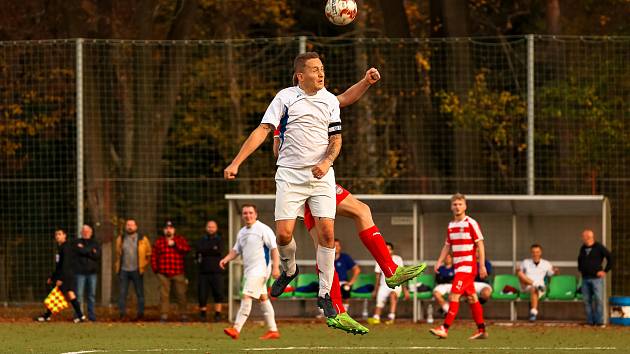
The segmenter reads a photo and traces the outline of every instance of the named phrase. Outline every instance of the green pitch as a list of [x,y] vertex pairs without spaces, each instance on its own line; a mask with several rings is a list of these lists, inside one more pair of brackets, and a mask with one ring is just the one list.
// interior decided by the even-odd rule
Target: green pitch
[[280,340],[262,341],[257,338],[266,331],[262,325],[250,321],[245,326],[241,339],[235,341],[222,334],[223,324],[200,324],[118,323],[76,324],[55,322],[47,323],[0,323],[0,353],[15,353],[214,353],[390,353],[595,353],[627,353],[630,349],[630,328],[610,327],[604,329],[579,327],[531,326],[489,326],[490,339],[481,341],[470,341],[466,339],[473,331],[473,326],[461,324],[452,329],[448,340],[438,340],[429,335],[427,325],[416,325],[406,324],[371,326],[369,335],[355,336],[330,329],[323,324],[278,323],[282,336]]

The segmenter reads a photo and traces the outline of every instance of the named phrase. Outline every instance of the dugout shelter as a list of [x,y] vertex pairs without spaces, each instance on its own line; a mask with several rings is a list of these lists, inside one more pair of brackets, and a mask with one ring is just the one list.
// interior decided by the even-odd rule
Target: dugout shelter
[[[611,243],[610,224],[610,205],[606,196],[557,195],[467,195],[468,214],[479,222],[484,235],[487,256],[494,266],[494,274],[514,274],[520,260],[529,257],[530,245],[537,243],[543,246],[543,257],[560,269],[560,273],[578,276],[577,265],[578,252],[581,245],[581,233],[586,227],[594,230],[597,240],[610,249]],[[451,218],[450,205],[450,195],[354,195],[370,206],[375,223],[380,229],[386,240],[393,243],[397,254],[409,263],[428,262],[430,272],[445,239],[447,224]],[[225,196],[229,206],[229,242],[231,247],[242,224],[239,215],[239,204],[252,203],[258,206],[260,220],[274,229],[274,195],[249,195],[229,194]],[[359,239],[354,223],[351,219],[341,217],[336,220],[335,236],[342,241],[343,251],[349,253],[362,268],[363,273],[373,273],[374,261]],[[302,222],[298,222],[294,234],[298,246],[297,259],[301,269],[313,269],[315,262],[315,254],[312,243]],[[233,318],[236,302],[239,298],[243,263],[237,260],[229,264],[229,317]],[[413,301],[412,317],[414,321],[422,318],[421,301]],[[515,301],[510,301],[509,318],[516,321],[517,314]],[[605,309],[610,293],[610,273],[605,280]],[[581,302],[576,301],[576,311],[583,312]],[[281,316],[285,315],[281,307],[276,312]],[[399,317],[405,317],[405,313],[399,313]]]

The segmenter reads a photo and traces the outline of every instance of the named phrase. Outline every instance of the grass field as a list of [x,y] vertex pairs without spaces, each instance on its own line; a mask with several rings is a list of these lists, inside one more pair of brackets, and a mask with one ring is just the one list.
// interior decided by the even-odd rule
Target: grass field
[[240,339],[235,341],[225,336],[222,331],[226,324],[134,323],[32,323],[20,322],[0,324],[0,352],[8,353],[181,353],[372,353],[568,353],[576,351],[580,353],[630,353],[630,328],[612,327],[600,329],[577,326],[522,325],[512,326],[493,325],[489,327],[490,339],[483,341],[470,341],[466,338],[474,331],[470,324],[461,324],[452,329],[448,340],[438,340],[428,334],[429,325],[398,324],[391,326],[373,326],[371,332],[363,337],[349,335],[330,329],[319,323],[280,323],[281,339],[272,341],[262,341],[257,338],[266,331],[261,323],[247,323]]

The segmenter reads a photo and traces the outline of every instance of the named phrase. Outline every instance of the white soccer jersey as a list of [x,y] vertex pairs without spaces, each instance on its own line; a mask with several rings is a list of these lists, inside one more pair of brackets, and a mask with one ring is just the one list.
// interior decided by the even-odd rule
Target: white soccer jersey
[[271,264],[270,259],[270,250],[277,248],[276,239],[275,235],[272,229],[260,221],[256,221],[251,227],[244,226],[239,232],[233,250],[242,256],[244,269],[244,275],[246,278],[251,277],[267,277],[270,271]]
[[533,281],[535,286],[544,285],[544,280],[546,276],[552,276],[554,273],[552,264],[548,261],[543,259],[536,265],[531,258],[527,258],[529,259],[525,259],[521,262],[520,269],[525,275]]
[[282,89],[275,97],[267,109],[261,123],[272,124],[279,132],[280,144],[277,165],[282,167],[295,168],[302,168],[315,166],[323,160],[329,144],[329,136],[340,133],[341,126],[339,102],[335,95],[323,88],[314,95],[308,95],[297,86]]
[[[396,255],[392,255],[392,259],[395,264],[399,266],[404,266],[404,264],[403,260],[400,256]],[[385,276],[381,276],[380,279],[380,288],[389,288],[386,283],[385,280]],[[374,270],[376,274],[382,274],[382,270],[378,264],[375,265],[375,270]]]

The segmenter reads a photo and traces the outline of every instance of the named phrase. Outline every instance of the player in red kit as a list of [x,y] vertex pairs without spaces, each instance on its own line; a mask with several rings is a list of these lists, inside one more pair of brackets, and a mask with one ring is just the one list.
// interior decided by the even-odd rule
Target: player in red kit
[[[446,240],[435,266],[435,272],[437,273],[444,260],[452,249],[453,262],[455,270],[455,276],[453,280],[449,298],[449,309],[443,325],[429,331],[434,335],[440,338],[447,338],[449,329],[455,318],[459,308],[461,295],[466,296],[472,312],[473,318],[477,326],[477,331],[468,339],[484,339],[488,337],[485,326],[482,307],[478,299],[474,286],[474,280],[478,271],[480,278],[486,278],[488,274],[485,265],[485,254],[484,239],[478,224],[474,219],[466,215],[466,200],[464,195],[458,193],[451,197],[451,210],[453,214],[453,220],[449,223]],[[477,266],[476,253],[479,250],[479,270]]]

